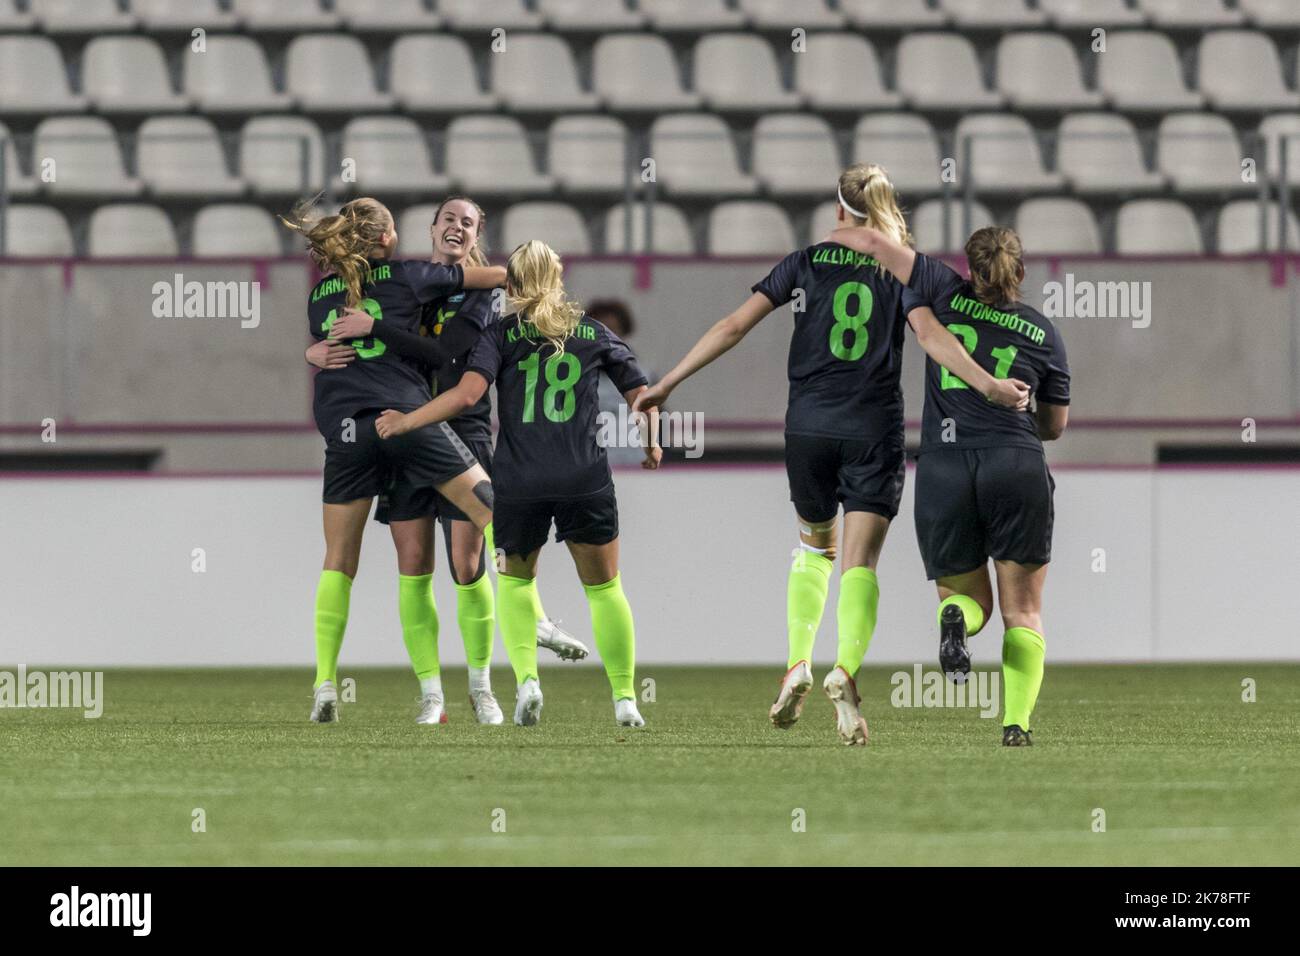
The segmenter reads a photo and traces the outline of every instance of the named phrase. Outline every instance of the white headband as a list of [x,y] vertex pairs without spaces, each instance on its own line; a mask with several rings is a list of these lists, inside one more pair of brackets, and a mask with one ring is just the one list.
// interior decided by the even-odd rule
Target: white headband
[[845,199],[839,187],[837,185],[837,196],[842,207],[848,212],[859,219],[867,220],[871,218],[865,213],[860,212],[852,207]]

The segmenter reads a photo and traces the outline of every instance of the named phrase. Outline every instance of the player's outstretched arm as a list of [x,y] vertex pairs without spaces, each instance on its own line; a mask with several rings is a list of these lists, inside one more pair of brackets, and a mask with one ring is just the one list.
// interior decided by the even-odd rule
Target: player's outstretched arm
[[829,240],[874,258],[905,285],[909,281],[916,256],[915,250],[894,240],[878,230],[868,227],[842,227],[830,232]]
[[506,269],[502,266],[464,266],[463,271],[463,289],[490,289],[504,286],[506,282]]
[[440,395],[413,412],[403,413],[388,409],[376,420],[376,428],[381,438],[390,438],[433,423],[442,422],[462,414],[479,401],[488,387],[488,381],[476,371],[466,371],[457,386]]
[[435,369],[443,367],[449,361],[446,351],[440,342],[435,338],[405,330],[394,324],[378,322],[368,313],[357,310],[346,310],[336,319],[330,330],[331,339],[351,341],[372,336],[392,348],[397,354],[423,362]]
[[960,342],[947,330],[928,307],[920,307],[909,311],[907,318],[917,337],[918,342],[930,357],[995,404],[1018,410],[1028,408],[1029,386],[1017,379],[997,379],[975,361]]

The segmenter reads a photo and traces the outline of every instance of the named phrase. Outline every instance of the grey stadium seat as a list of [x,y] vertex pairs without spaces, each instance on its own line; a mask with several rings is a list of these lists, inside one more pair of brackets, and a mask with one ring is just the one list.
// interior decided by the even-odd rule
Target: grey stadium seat
[[0,0],[0,30],[6,33],[29,30],[35,25],[35,19],[30,13],[20,10],[17,5],[17,0]]
[[806,51],[794,57],[794,87],[816,109],[887,109],[899,106],[903,100],[899,95],[885,88],[875,48],[865,38],[849,33],[815,33],[808,37]]
[[971,137],[969,174],[973,176],[977,192],[1016,193],[1036,191],[1059,190],[1063,183],[1062,174],[1045,171],[1037,139],[1028,123],[1021,116],[1010,114],[978,114],[964,117],[959,123],[954,134],[954,142],[960,164],[965,154],[965,139]]
[[1265,29],[1290,28],[1300,27],[1300,6],[1292,0],[1239,0],[1238,5],[1254,25]]
[[1188,89],[1184,81],[1176,49],[1168,36],[1162,33],[1147,31],[1124,31],[1108,35],[1106,52],[1099,56],[1097,85],[1117,109],[1128,111],[1166,112],[1173,110],[1200,108],[1203,101],[1200,94]]
[[1282,66],[1277,49],[1271,39],[1264,33],[1244,30],[1227,30],[1207,33],[1199,44],[1198,84],[1202,93],[1214,108],[1221,111],[1242,110],[1251,111],[1293,109],[1300,107],[1300,95],[1287,89],[1282,77]]
[[961,111],[995,108],[1002,104],[1002,95],[986,88],[974,46],[964,36],[954,33],[923,33],[906,35],[899,45],[897,56],[896,87],[910,102],[923,109]]
[[[663,255],[694,255],[695,245],[690,224],[680,209],[668,203],[655,202],[650,218],[652,253]],[[631,218],[632,224],[632,245],[628,247],[626,239],[627,206],[621,203],[608,210],[604,218],[604,250],[606,254],[647,254],[645,229],[647,217],[646,204],[638,202],[633,207]]]
[[[447,23],[459,30],[477,30],[488,31],[496,28],[513,29],[536,29],[542,26],[542,19],[538,14],[525,8],[521,0],[438,0],[437,10]],[[507,47],[510,41],[507,37]]]
[[95,210],[89,220],[87,253],[91,258],[150,257],[175,258],[179,253],[179,244],[171,221],[162,209],[147,204],[124,203],[102,206]]
[[1239,24],[1242,19],[1241,11],[1227,9],[1222,0],[1141,0],[1141,7],[1157,26],[1203,28]]
[[1282,140],[1286,140],[1286,174],[1288,183],[1300,183],[1300,115],[1293,113],[1268,116],[1259,125],[1259,133],[1265,143],[1267,175],[1276,180],[1281,174],[1282,168],[1281,160]]
[[433,249],[430,228],[438,208],[438,203],[426,203],[407,207],[397,217],[399,249],[397,254],[404,258],[428,259]]
[[1079,200],[1067,198],[1039,198],[1028,200],[1020,205],[1016,214],[1016,230],[1026,251],[1031,254],[1097,254],[1103,250],[1098,225],[1090,208]]
[[86,108],[86,98],[72,93],[63,59],[57,46],[47,37],[0,36],[0,115],[43,115],[52,113],[81,111]]
[[709,34],[699,40],[694,49],[694,85],[710,108],[717,110],[731,109],[761,111],[797,108],[803,102],[799,94],[785,90],[782,85],[779,68],[771,46],[759,36],[740,33]]
[[247,185],[241,178],[229,174],[218,134],[211,121],[203,117],[154,117],[144,123],[138,132],[137,169],[153,195],[171,197],[227,198],[242,195],[247,191]]
[[346,184],[350,191],[369,194],[445,191],[449,185],[448,178],[435,173],[426,136],[419,126],[408,117],[359,117],[348,122],[342,133],[342,158],[355,162],[355,182]]
[[114,0],[30,0],[28,8],[42,31],[51,34],[93,34],[130,31],[136,27],[137,20],[135,16],[122,10]]
[[742,28],[746,19],[743,13],[727,7],[723,0],[639,0],[638,9],[647,16],[652,27],[657,31],[668,32],[679,31],[698,32]]
[[1201,232],[1191,211],[1186,205],[1176,200],[1151,199],[1129,201],[1120,208],[1116,225],[1116,251],[1121,255],[1198,255],[1203,253],[1204,247]]
[[[181,6],[173,0],[132,0],[131,9],[140,19],[147,31],[179,31],[188,33],[196,27],[203,27],[211,34],[215,29],[234,29],[239,24],[239,16],[222,8],[217,0],[193,0]],[[210,34],[209,44],[213,38]]]
[[1012,106],[1020,110],[1033,109],[1069,110],[1103,106],[1103,96],[1099,93],[1085,88],[1081,76],[1080,64],[1074,47],[1062,36],[1046,32],[1008,34],[999,42],[997,54],[997,86]]
[[622,193],[630,177],[639,186],[640,167],[630,168],[627,153],[627,129],[621,121],[609,116],[568,116],[558,118],[551,124],[548,134],[548,158],[547,167],[565,192],[572,194],[599,194]]
[[926,5],[926,0],[840,0],[839,6],[847,15],[854,26],[866,29],[876,28],[911,29],[927,27],[934,28],[945,26],[950,18],[940,9]]
[[3,169],[5,189],[11,196],[28,196],[37,192],[38,184],[36,177],[22,172],[18,146],[7,126],[0,121],[0,165]]
[[293,98],[274,89],[269,65],[261,44],[250,38],[242,36],[216,35],[208,38],[206,52],[199,54],[189,53],[182,59],[185,91],[206,114],[248,114],[289,109],[293,104]]
[[844,15],[829,8],[824,0],[739,0],[738,5],[740,10],[749,16],[753,24],[758,28],[787,31],[794,28],[815,29],[830,29],[842,27],[846,21]]
[[1074,191],[1083,194],[1134,193],[1161,191],[1166,184],[1165,176],[1147,169],[1133,124],[1124,116],[1112,113],[1074,113],[1065,117],[1059,127],[1057,138],[1057,168],[1065,177]]
[[240,135],[239,169],[257,195],[271,197],[300,197],[322,190],[325,184],[323,140],[319,128],[311,121],[302,117],[271,117],[254,117],[244,125]]
[[11,204],[7,207],[5,222],[5,248],[0,254],[17,258],[70,257],[75,255],[75,248],[68,224],[62,212],[50,206],[26,204]]
[[886,169],[896,189],[905,194],[931,194],[942,190],[939,145],[933,129],[924,117],[903,113],[880,113],[863,117],[855,127],[851,162],[877,163]]
[[659,112],[697,108],[702,99],[697,93],[684,91],[672,48],[662,37],[650,34],[622,34],[600,37],[593,50],[593,88],[613,107],[622,111],[640,111]]
[[377,90],[370,61],[365,48],[357,38],[345,35],[309,34],[295,37],[289,45],[286,55],[286,86],[305,111],[349,113],[367,109],[382,110],[391,107],[394,98]]
[[1146,18],[1142,12],[1126,5],[1125,0],[1038,0],[1038,5],[1049,17],[1053,25],[1062,28],[1085,28],[1125,26],[1139,26],[1145,23]]
[[623,0],[539,0],[538,9],[548,26],[561,31],[572,30],[580,31],[634,29],[645,25],[646,19],[643,14],[631,10]]
[[1011,29],[1044,25],[1046,17],[1041,11],[1029,9],[1024,0],[942,0],[942,9],[951,14],[956,25],[963,28]]
[[[1260,208],[1257,200],[1246,199],[1230,202],[1224,206],[1218,215],[1216,242],[1216,252],[1225,255],[1249,254],[1271,251],[1277,248],[1279,236],[1277,204],[1272,202],[1268,203],[1264,217],[1265,229],[1265,240],[1262,246],[1260,240]],[[1286,217],[1287,226],[1286,249],[1293,252],[1300,249],[1300,222],[1293,211],[1288,209]]]
[[460,187],[472,194],[537,194],[550,192],[555,186],[554,177],[538,173],[524,129],[516,119],[502,116],[457,117],[450,123],[447,133],[447,173]]
[[329,29],[339,25],[340,19],[335,13],[325,11],[318,0],[232,0],[233,11],[243,20],[249,31],[299,32]]
[[45,159],[53,160],[55,181],[44,183],[44,189],[54,195],[64,197],[128,197],[141,195],[144,187],[140,180],[127,174],[117,136],[111,125],[104,119],[96,117],[63,117],[48,119],[40,123],[35,130],[33,149],[33,162],[35,166]]
[[335,8],[347,30],[354,33],[404,33],[411,31],[436,29],[440,24],[440,18],[426,6],[423,0],[335,0]]
[[471,51],[466,43],[458,37],[432,34],[420,34],[401,37],[393,44],[390,61],[390,89],[396,96],[404,109],[415,112],[457,113],[493,110],[498,104],[498,97],[484,92],[480,87]]
[[[82,87],[97,110],[104,113],[156,113],[182,111],[190,106],[189,98],[173,92],[162,50],[153,39],[146,37],[105,36],[92,39],[84,49],[82,63]],[[207,56],[190,53],[190,57]]]
[[227,257],[278,257],[283,254],[282,229],[267,211],[255,204],[210,204],[201,209],[193,221],[192,236],[193,256],[206,258]]
[[522,202],[511,206],[503,216],[502,245],[505,250],[512,250],[526,241],[539,239],[563,255],[589,255],[591,251],[590,237],[583,219],[575,208],[564,202]]
[[798,246],[790,221],[782,208],[774,203],[760,200],[734,200],[720,203],[714,206],[709,215],[707,236],[709,254],[718,256],[785,255]]
[[493,90],[511,111],[558,112],[591,110],[599,107],[599,97],[581,89],[573,56],[567,43],[560,37],[548,34],[524,34],[508,38],[505,50],[489,56]]
[[1242,180],[1242,156],[1234,127],[1227,119],[1216,114],[1202,113],[1185,113],[1168,116],[1160,122],[1157,144],[1157,166],[1169,179],[1177,192],[1209,193],[1255,191],[1257,186]]
[[658,117],[652,124],[650,132],[651,156],[655,162],[657,182],[671,195],[728,195],[732,196],[751,195],[757,191],[757,180],[741,170],[737,153],[730,131],[718,116],[702,114],[672,114]]
[[833,230],[839,227],[840,223],[837,218],[840,206],[837,200],[830,200],[821,203],[815,208],[809,219],[805,240],[807,245],[812,245],[820,242]]
[[908,219],[918,251],[933,253],[958,252],[963,249],[969,234],[982,227],[996,224],[996,220],[986,206],[978,202],[972,203],[970,229],[964,227],[963,203],[955,200],[950,204],[948,233],[945,239],[943,227],[943,200],[933,199],[922,203]]
[[759,120],[754,130],[753,171],[768,193],[779,196],[799,196],[824,195],[833,190],[843,166],[832,130],[826,120],[814,115],[797,113],[767,115]]

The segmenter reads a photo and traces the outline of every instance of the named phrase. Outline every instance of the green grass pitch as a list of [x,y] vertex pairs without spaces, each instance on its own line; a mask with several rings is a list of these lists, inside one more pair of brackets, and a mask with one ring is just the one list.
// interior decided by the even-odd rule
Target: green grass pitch
[[[446,671],[450,724],[417,728],[415,678],[399,670],[353,670],[358,695],[337,726],[309,725],[310,670],[107,671],[104,717],[91,721],[70,710],[0,710],[0,862],[11,864],[107,865],[248,864],[876,864],[1293,865],[1300,862],[1300,665],[1053,666],[1049,663],[1030,750],[1000,748],[1000,722],[968,709],[896,709],[889,704],[891,668],[866,668],[859,680],[872,735],[868,748],[844,748],[835,738],[831,706],[817,690],[795,729],[777,732],[765,719],[780,669],[643,667],[637,678],[654,678],[656,702],[641,704],[649,726],[638,732],[615,727],[603,675],[595,666],[550,665],[542,670],[546,704],[541,727],[477,727],[463,692],[464,671]],[[495,680],[510,721],[509,671],[498,667]],[[1256,680],[1258,702],[1242,702],[1242,679]],[[207,832],[193,832],[194,809],[204,810]],[[1093,832],[1097,808],[1105,812],[1105,832]]]

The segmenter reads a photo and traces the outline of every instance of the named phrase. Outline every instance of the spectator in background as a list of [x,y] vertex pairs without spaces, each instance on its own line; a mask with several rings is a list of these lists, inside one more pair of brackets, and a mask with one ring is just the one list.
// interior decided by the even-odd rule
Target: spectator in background
[[[636,322],[626,303],[617,299],[597,299],[586,304],[585,311],[587,315],[603,324],[626,343],[635,335]],[[624,405],[623,396],[607,376],[602,376],[599,383],[598,397],[600,412],[612,415],[615,421],[619,420],[620,406]],[[634,444],[628,447],[611,447],[606,450],[612,465],[639,465],[644,456],[642,449]],[[644,365],[643,368],[650,381],[658,381],[657,371]],[[629,408],[622,414],[627,417],[632,416]]]

